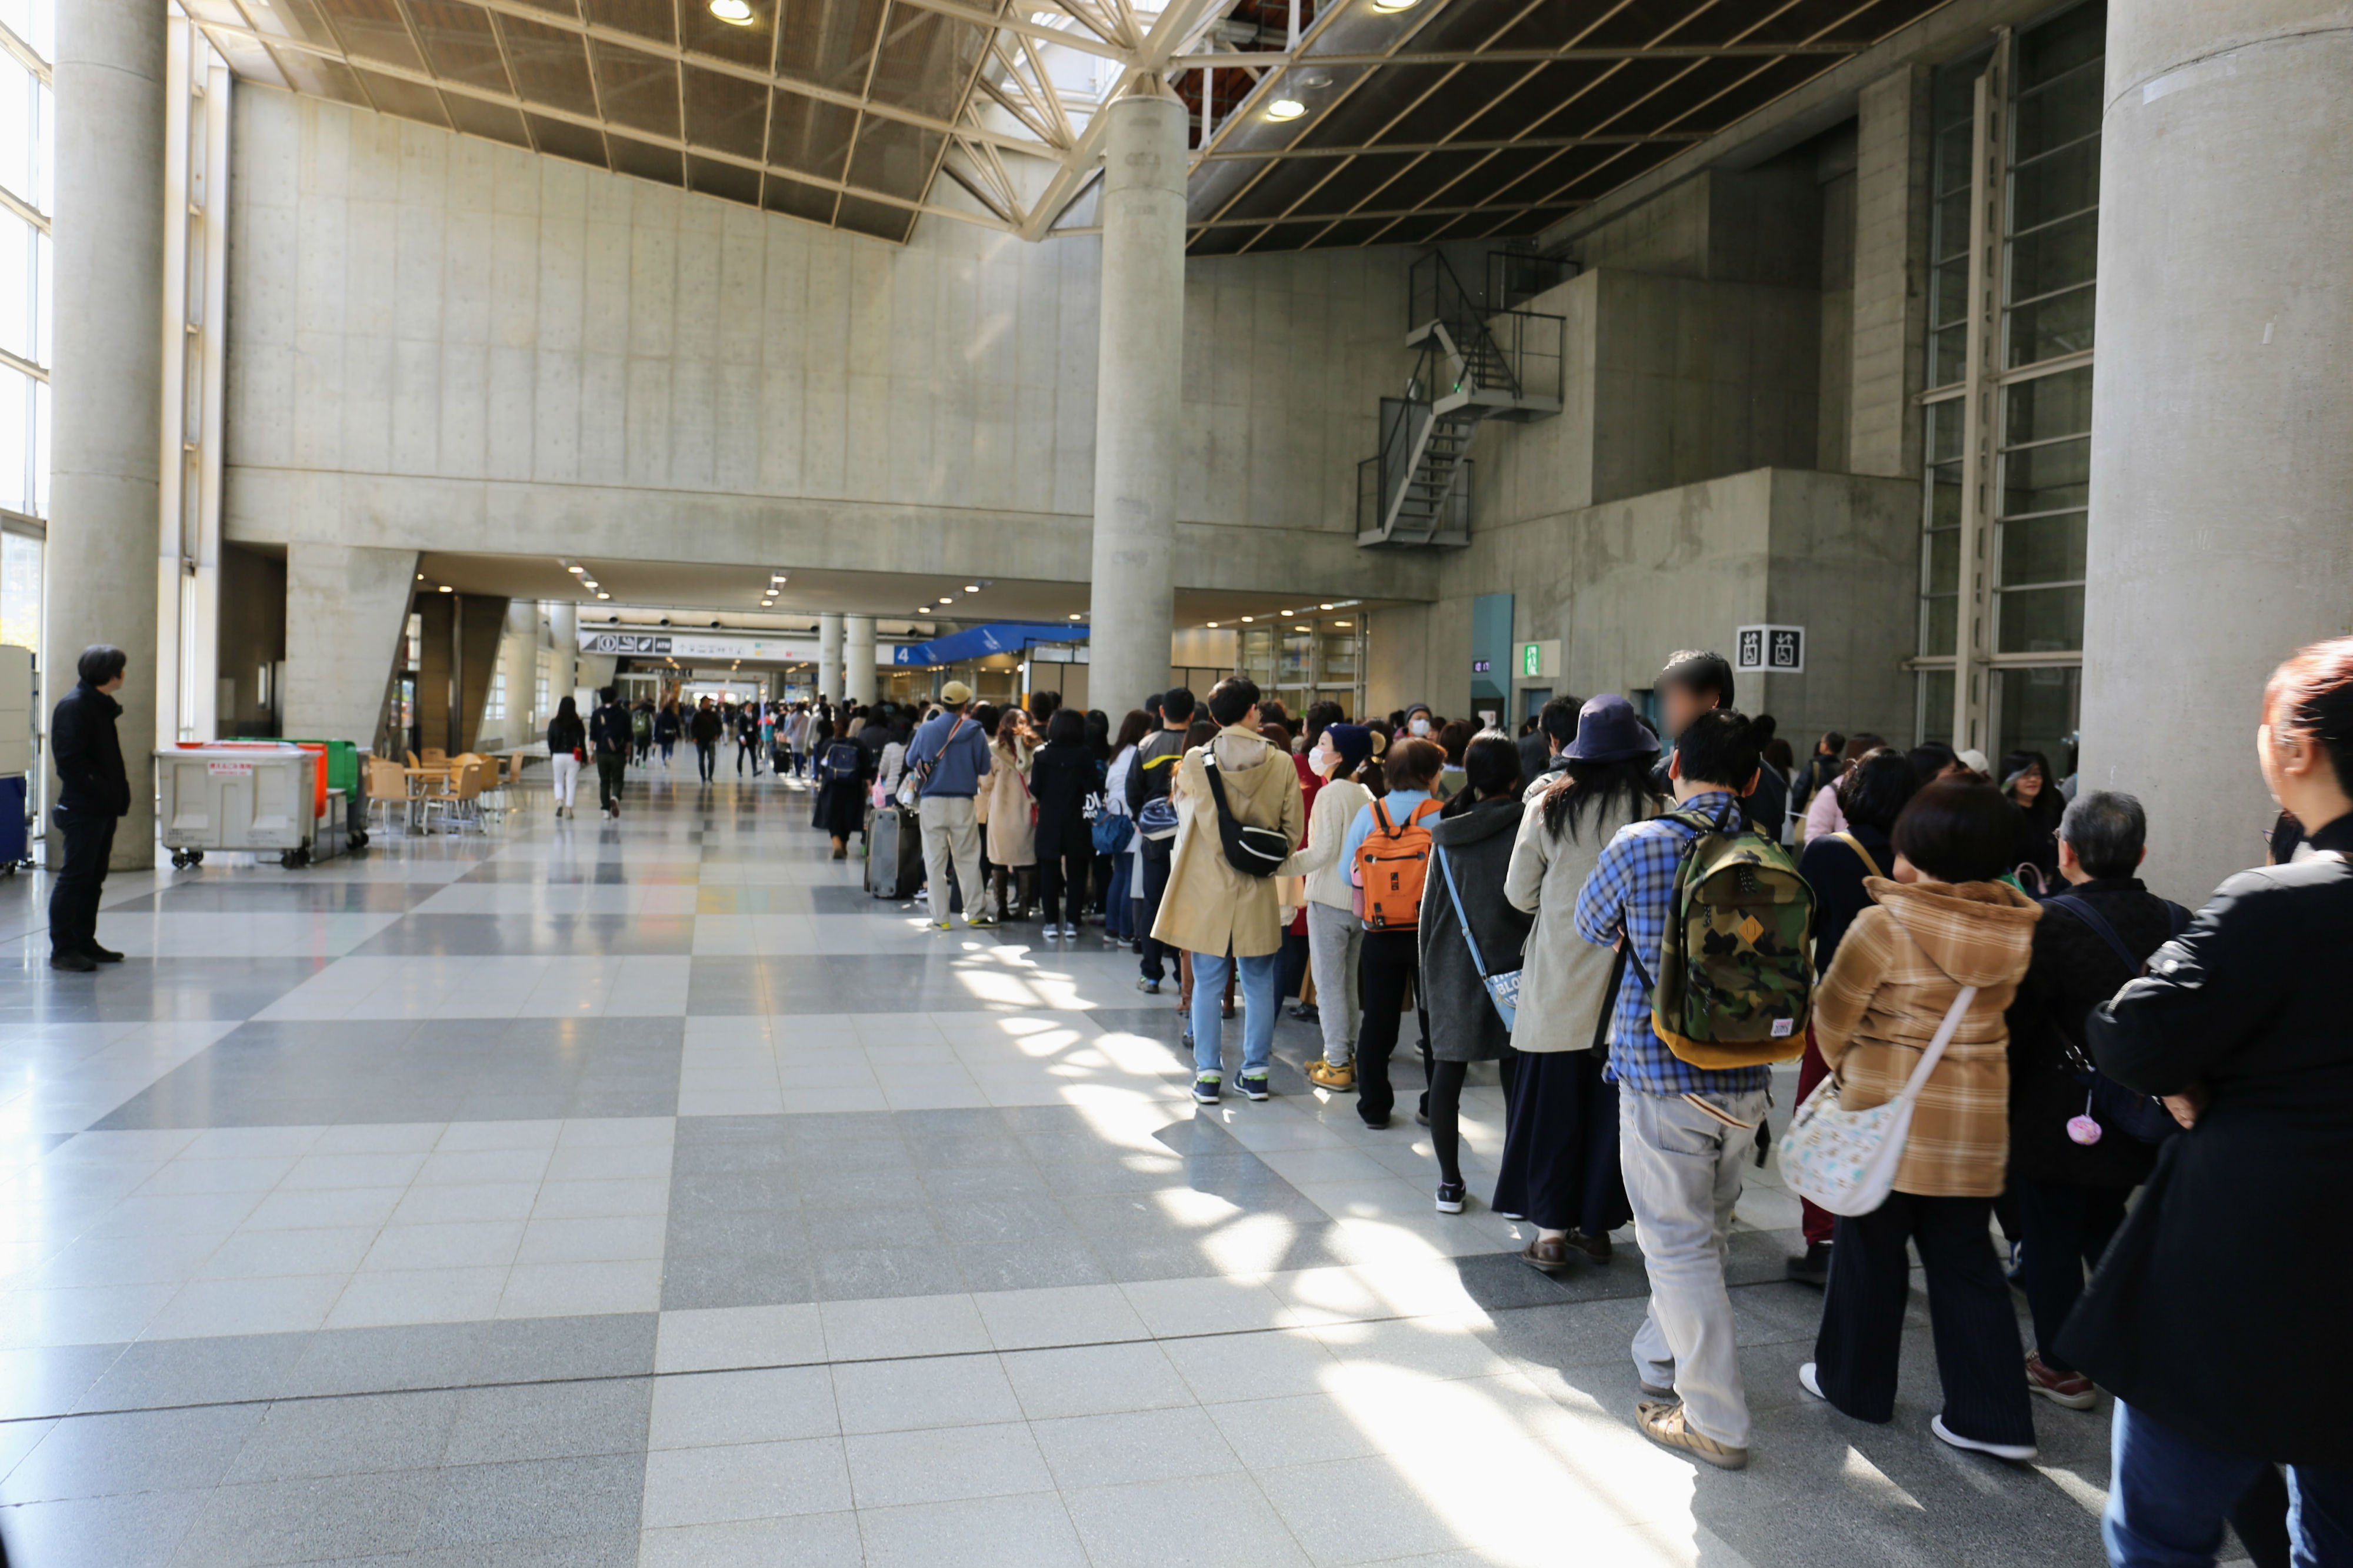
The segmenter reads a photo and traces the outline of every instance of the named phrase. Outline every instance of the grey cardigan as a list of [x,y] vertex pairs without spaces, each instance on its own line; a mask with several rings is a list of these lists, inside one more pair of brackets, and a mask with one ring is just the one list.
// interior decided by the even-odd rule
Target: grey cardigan
[[1591,1047],[1615,956],[1610,949],[1588,944],[1577,933],[1572,916],[1577,897],[1609,840],[1628,822],[1657,815],[1666,802],[1655,801],[1633,817],[1620,812],[1598,820],[1589,815],[1579,822],[1577,838],[1550,834],[1543,822],[1543,794],[1529,796],[1521,818],[1504,880],[1504,894],[1512,905],[1536,917],[1526,939],[1514,1047],[1524,1052],[1564,1052]]
[[[1439,1061],[1469,1062],[1499,1058],[1514,1043],[1487,992],[1446,883],[1440,881],[1440,865],[1433,857],[1421,902],[1419,933],[1419,984],[1427,1008],[1432,1056]],[[1517,802],[1508,797],[1479,802],[1465,810],[1430,824],[1432,838],[1444,852],[1444,865],[1473,930],[1489,973],[1506,973],[1521,967],[1521,948],[1530,922],[1499,895],[1518,816]]]

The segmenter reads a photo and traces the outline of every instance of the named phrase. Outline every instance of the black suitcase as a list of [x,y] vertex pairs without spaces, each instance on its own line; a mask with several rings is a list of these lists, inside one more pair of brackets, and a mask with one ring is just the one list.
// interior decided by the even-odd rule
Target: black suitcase
[[913,898],[923,879],[923,850],[920,821],[916,815],[893,806],[874,811],[867,835],[866,887],[877,898],[903,901]]

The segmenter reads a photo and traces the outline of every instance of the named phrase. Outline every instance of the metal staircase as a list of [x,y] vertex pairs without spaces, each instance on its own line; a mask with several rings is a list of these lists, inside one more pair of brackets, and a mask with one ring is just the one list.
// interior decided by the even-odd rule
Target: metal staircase
[[1379,455],[1359,465],[1357,542],[1362,546],[1464,546],[1468,543],[1471,462],[1468,454],[1478,425],[1488,418],[1524,422],[1559,414],[1563,319],[1515,310],[1486,312],[1463,287],[1442,255],[1434,253],[1415,263],[1409,274],[1408,346],[1419,352],[1404,396],[1381,398]]

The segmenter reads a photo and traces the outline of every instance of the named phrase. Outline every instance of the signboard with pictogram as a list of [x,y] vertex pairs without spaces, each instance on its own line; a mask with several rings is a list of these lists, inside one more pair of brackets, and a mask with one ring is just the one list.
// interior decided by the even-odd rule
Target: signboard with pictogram
[[1798,626],[1756,625],[1736,627],[1734,668],[1736,673],[1770,674],[1803,674],[1805,628]]

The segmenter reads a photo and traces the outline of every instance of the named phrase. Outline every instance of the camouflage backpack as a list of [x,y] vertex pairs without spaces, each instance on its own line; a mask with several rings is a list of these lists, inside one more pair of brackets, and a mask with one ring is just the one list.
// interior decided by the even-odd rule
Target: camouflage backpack
[[1715,820],[1701,813],[1672,812],[1669,817],[1699,830],[1681,859],[1660,952],[1660,972],[1651,989],[1653,1029],[1677,1058],[1700,1068],[1718,1070],[1789,1060],[1800,1055],[1806,1042],[1812,984],[1813,893],[1780,845],[1744,826],[1736,803]]

